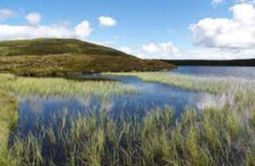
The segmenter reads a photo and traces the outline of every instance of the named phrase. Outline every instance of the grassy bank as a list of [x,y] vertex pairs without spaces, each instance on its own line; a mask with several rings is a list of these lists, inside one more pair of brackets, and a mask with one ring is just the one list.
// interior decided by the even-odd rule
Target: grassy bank
[[15,125],[18,117],[17,104],[16,99],[11,96],[5,92],[1,90],[0,91],[0,165],[8,165],[11,163],[11,159],[10,154],[8,150],[8,142],[10,133],[12,129]]

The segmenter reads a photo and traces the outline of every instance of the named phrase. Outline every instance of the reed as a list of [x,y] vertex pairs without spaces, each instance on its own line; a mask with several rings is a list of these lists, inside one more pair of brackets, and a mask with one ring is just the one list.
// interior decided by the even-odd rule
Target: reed
[[[186,165],[194,166],[201,165],[253,165],[255,161],[255,94],[254,85],[252,81],[240,80],[212,79],[189,76],[177,75],[169,77],[167,74],[158,75],[152,78],[152,74],[143,73],[139,77],[149,81],[158,81],[169,84],[195,90],[202,90],[221,95],[225,98],[223,107],[209,107],[202,110],[197,110],[193,108],[187,109],[179,118],[175,119],[175,113],[170,108],[160,109],[148,112],[144,117],[136,118],[119,117],[117,120],[112,118],[106,107],[102,107],[100,111],[91,111],[87,115],[80,114],[73,116],[67,109],[53,115],[51,125],[40,124],[40,115],[35,114],[38,124],[34,124],[34,129],[29,133],[27,137],[16,135],[14,142],[8,150],[6,145],[7,135],[10,134],[10,127],[6,127],[5,133],[0,138],[5,141],[0,150],[4,150],[6,155],[0,156],[1,162],[13,165],[93,165],[97,166],[102,165]],[[9,75],[4,75],[1,79],[2,81],[0,85],[11,92],[25,94],[29,92],[45,94],[50,94],[61,93],[60,90],[48,93],[48,90],[38,90],[41,86],[31,86],[24,91],[19,88],[15,89],[14,85],[21,83],[29,78],[16,77]],[[57,83],[65,81],[63,80],[48,79],[51,83],[39,84],[52,87]],[[36,84],[37,80],[33,80],[31,84],[24,83],[21,87]],[[6,84],[3,82],[15,82],[16,79],[17,83],[12,86]],[[62,94],[71,94],[76,91],[67,91]],[[12,120],[4,124],[12,124]],[[6,122],[2,118],[0,123]],[[65,84],[77,84],[69,82]]]
[[138,77],[144,81],[151,82],[157,82],[183,88],[190,90],[204,91],[209,92],[215,94],[220,94],[231,91],[233,89],[237,90],[237,87],[250,87],[254,88],[255,82],[250,80],[241,79],[232,77],[227,77],[223,78],[210,76],[206,77],[200,76],[195,76],[183,74],[170,73],[156,72],[134,72],[130,73],[105,73],[105,75],[117,75],[134,76]]
[[14,97],[11,96],[7,93],[1,90],[0,91],[0,127],[0,165],[7,165],[7,166],[12,164],[12,159],[8,150],[8,141],[11,131],[15,126],[18,117],[17,108],[17,103]]
[[[72,116],[68,116],[68,110],[64,111],[64,115],[58,115],[59,119],[55,121],[50,127],[42,126],[38,129],[39,133],[33,134],[25,139],[17,138],[19,147],[27,147],[32,146],[32,148],[24,148],[30,152],[20,153],[25,154],[30,158],[21,161],[25,166],[39,162],[39,166],[52,163],[58,164],[79,165],[180,165],[251,165],[255,162],[254,158],[255,152],[255,112],[255,104],[249,102],[255,98],[255,90],[243,89],[242,101],[238,101],[233,104],[229,99],[223,108],[207,108],[202,111],[191,109],[186,110],[179,118],[175,119],[175,114],[171,109],[167,107],[163,110],[158,109],[148,113],[140,119],[133,118],[128,120],[123,116],[115,122],[104,108],[99,112],[93,111],[89,114],[85,116],[80,114],[75,118]],[[60,152],[56,149],[51,149],[51,156],[45,157],[39,149],[45,146],[42,142],[33,140],[39,145],[32,144],[31,141],[37,135],[45,135],[38,140],[47,140],[47,146],[54,147],[62,147],[62,154],[65,160],[61,161],[56,161],[56,155]],[[246,90],[250,92],[248,98],[245,94]],[[31,150],[38,152],[32,154]],[[14,153],[11,154],[17,154],[14,147]],[[21,157],[18,154],[15,158]],[[44,127],[44,131],[39,129]],[[241,94],[236,95],[241,97]]]
[[62,78],[38,78],[18,77],[13,75],[7,74],[0,74],[0,88],[7,91],[11,92],[17,95],[21,95],[23,96],[36,94],[37,95],[48,96],[53,95],[76,96],[90,96],[94,95],[103,96],[108,96],[114,94],[121,94],[125,93],[127,94],[138,93],[138,90],[132,86],[122,85],[121,83],[109,81],[77,81],[69,80]]

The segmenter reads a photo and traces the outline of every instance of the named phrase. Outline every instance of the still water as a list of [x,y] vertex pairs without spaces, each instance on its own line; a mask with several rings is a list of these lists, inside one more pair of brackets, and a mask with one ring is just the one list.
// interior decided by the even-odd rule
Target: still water
[[139,79],[139,78],[127,76],[112,76],[108,78],[120,81],[124,84],[135,86],[141,92],[137,94],[133,94],[113,95],[103,99],[97,96],[93,96],[86,98],[79,96],[74,97],[52,96],[48,97],[32,96],[20,99],[20,118],[18,126],[18,131],[25,136],[31,132],[37,132],[38,127],[34,124],[40,123],[44,126],[48,126],[51,122],[55,120],[55,115],[67,110],[70,115],[75,116],[79,113],[84,113],[84,114],[95,111],[99,111],[103,109],[111,116],[117,119],[120,117],[130,117],[134,116],[139,117],[143,117],[148,111],[152,111],[156,109],[161,109],[168,107],[175,111],[177,116],[183,111],[189,107],[201,109],[210,104],[216,105],[218,99],[217,97],[203,92],[191,91],[176,87],[158,83],[146,83]]
[[202,76],[208,77],[206,76],[228,77],[232,77],[248,79],[255,79],[255,67],[219,67],[201,66],[182,66],[170,72],[173,72],[182,74],[186,74]]

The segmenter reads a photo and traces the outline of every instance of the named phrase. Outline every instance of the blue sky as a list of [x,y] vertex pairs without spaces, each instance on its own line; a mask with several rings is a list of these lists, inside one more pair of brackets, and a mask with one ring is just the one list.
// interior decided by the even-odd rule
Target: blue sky
[[[212,44],[217,39],[223,37],[216,33],[214,37],[207,36],[207,32],[214,31],[220,28],[225,32],[229,25],[225,23],[218,23],[218,19],[223,19],[234,20],[234,14],[230,11],[234,6],[249,5],[255,9],[252,1],[236,0],[196,0],[132,0],[110,0],[106,1],[98,0],[89,1],[85,0],[35,0],[28,0],[24,1],[16,0],[1,0],[0,5],[0,31],[0,40],[5,40],[42,37],[51,37],[76,38],[106,45],[137,55],[144,58],[165,58],[169,59],[174,58],[240,58],[253,57],[251,48],[255,42],[251,39],[246,39],[250,42],[244,42],[243,46],[247,43],[247,47],[237,48],[238,42],[234,43],[224,42],[225,38]],[[213,18],[211,24],[221,24],[213,30],[207,28],[207,24],[205,20],[209,18]],[[81,25],[78,30],[80,32],[78,36],[77,29],[77,25]],[[206,32],[200,34],[201,29]],[[253,15],[253,11],[247,14]],[[192,29],[192,25],[198,25]],[[32,34],[25,32],[29,30]],[[211,54],[217,54],[212,57]],[[197,24],[202,21],[201,25]],[[57,34],[53,33],[60,32]]]

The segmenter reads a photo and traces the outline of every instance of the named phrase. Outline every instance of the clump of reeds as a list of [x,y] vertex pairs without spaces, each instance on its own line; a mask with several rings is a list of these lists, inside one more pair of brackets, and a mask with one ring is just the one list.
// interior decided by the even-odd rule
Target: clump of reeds
[[7,166],[12,164],[12,159],[10,154],[8,150],[8,141],[11,131],[15,125],[16,122],[18,117],[17,107],[17,103],[14,97],[11,96],[7,93],[1,90],[0,91],[0,165],[5,165]]
[[131,94],[138,93],[138,91],[135,87],[128,85],[124,85],[118,82],[110,81],[79,81],[69,80],[62,78],[38,78],[18,77],[13,75],[7,74],[0,74],[0,88],[7,91],[20,95],[34,95],[32,94],[47,96],[54,95],[77,96],[85,96],[83,97],[95,95],[100,96],[108,96],[112,94]]
[[[5,163],[12,163],[12,165],[89,165],[178,165],[254,165],[255,159],[255,91],[252,83],[245,81],[235,82],[226,80],[220,83],[223,80],[210,80],[206,78],[185,78],[186,76],[177,76],[168,78],[164,75],[151,79],[151,75],[147,75],[149,81],[160,81],[177,86],[181,86],[191,89],[208,91],[214,93],[224,94],[226,97],[225,106],[217,108],[206,108],[201,111],[191,108],[186,110],[181,116],[176,119],[175,114],[172,110],[166,107],[165,109],[152,111],[148,113],[143,117],[137,118],[131,118],[121,117],[114,119],[110,116],[106,109],[102,108],[99,112],[95,111],[85,115],[69,116],[69,110],[63,111],[63,114],[55,115],[55,118],[50,125],[35,124],[36,130],[31,131],[27,137],[16,135],[13,145],[6,151],[8,157],[4,158],[0,156],[0,162]],[[12,76],[5,76],[5,81],[17,79]],[[48,91],[41,91],[42,94]],[[24,83],[26,86],[31,84]],[[6,89],[11,89],[14,87],[10,87]]]
[[209,76],[209,77],[198,76],[194,76],[185,74],[167,73],[161,72],[134,72],[132,73],[107,73],[106,76],[107,74],[114,75],[122,75],[135,76],[140,78],[145,81],[153,82],[157,82],[170,85],[179,87],[191,90],[204,91],[209,92],[215,94],[221,94],[230,91],[234,88],[234,89],[238,89],[236,87],[247,86],[255,88],[254,87],[255,83],[254,81],[237,78],[231,77],[225,77],[225,78]]

